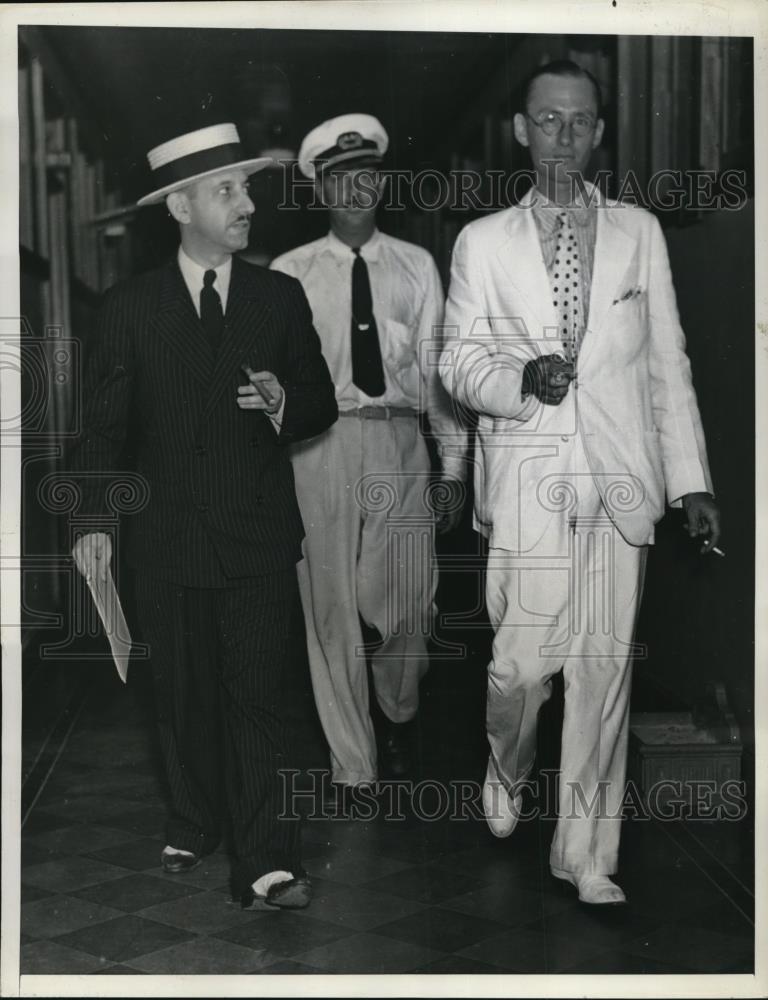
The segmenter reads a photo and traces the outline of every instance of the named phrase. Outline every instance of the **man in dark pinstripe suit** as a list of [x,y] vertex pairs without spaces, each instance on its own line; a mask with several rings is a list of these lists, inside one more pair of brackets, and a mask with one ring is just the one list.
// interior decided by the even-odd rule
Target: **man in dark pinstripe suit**
[[[319,434],[337,419],[334,391],[301,285],[293,279],[247,264],[231,254],[246,247],[253,204],[248,195],[248,176],[270,161],[243,159],[234,125],[219,125],[196,131],[154,148],[148,155],[158,187],[138,204],[165,203],[181,228],[179,255],[165,266],[112,288],[102,308],[84,382],[85,422],[70,462],[84,493],[81,510],[96,515],[104,508],[104,486],[117,471],[128,425],[138,424],[137,464],[149,487],[149,503],[136,517],[126,554],[138,574],[137,609],[144,640],[150,644],[160,733],[172,803],[161,864],[167,872],[187,872],[220,843],[222,805],[230,815],[234,855],[232,890],[243,906],[304,907],[312,891],[301,864],[297,821],[277,818],[281,807],[279,769],[286,766],[280,706],[284,669],[303,637],[295,573],[303,532],[286,445]],[[94,531],[79,539],[72,553],[82,573],[107,576],[112,540]]]

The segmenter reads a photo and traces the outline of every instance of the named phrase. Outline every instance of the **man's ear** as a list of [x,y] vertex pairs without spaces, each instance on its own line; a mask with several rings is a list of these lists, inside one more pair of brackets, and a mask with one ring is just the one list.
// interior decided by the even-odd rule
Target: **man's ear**
[[593,135],[592,146],[593,149],[597,148],[601,142],[605,124],[604,120],[601,117],[596,124],[595,131]]
[[166,196],[166,204],[170,213],[177,222],[182,225],[190,223],[189,199],[183,191],[175,191]]
[[528,128],[526,119],[523,114],[518,112],[514,117],[513,122],[515,138],[522,146],[527,147],[529,146]]

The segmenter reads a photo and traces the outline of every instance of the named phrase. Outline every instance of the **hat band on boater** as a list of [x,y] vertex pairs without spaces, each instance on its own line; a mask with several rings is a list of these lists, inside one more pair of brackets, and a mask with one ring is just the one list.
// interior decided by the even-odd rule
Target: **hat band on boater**
[[240,143],[232,143],[220,145],[195,152],[175,159],[153,170],[152,175],[154,181],[159,189],[181,182],[189,178],[225,167],[230,164],[236,164],[245,160]]

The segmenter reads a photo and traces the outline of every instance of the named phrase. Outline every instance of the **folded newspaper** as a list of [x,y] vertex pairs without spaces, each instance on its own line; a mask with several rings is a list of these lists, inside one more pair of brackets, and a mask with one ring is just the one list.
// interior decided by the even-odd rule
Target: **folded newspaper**
[[95,578],[89,574],[85,577],[87,583],[107,636],[117,671],[122,681],[126,683],[132,640],[111,572],[108,571],[103,579],[97,574]]

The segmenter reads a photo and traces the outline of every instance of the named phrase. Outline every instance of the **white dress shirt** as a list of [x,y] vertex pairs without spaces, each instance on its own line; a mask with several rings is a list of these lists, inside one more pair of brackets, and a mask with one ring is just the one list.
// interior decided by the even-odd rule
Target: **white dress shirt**
[[[198,314],[200,317],[200,294],[203,288],[204,273],[212,268],[202,266],[190,258],[180,245],[178,253],[178,264],[193,303]],[[222,306],[222,312],[226,314],[226,308],[232,268],[232,259],[230,255],[224,263],[215,268],[216,278],[212,288],[218,293]]]
[[427,250],[375,230],[360,252],[367,265],[385,377],[385,393],[373,399],[353,383],[350,345],[352,270],[356,254],[330,231],[325,237],[299,247],[275,259],[270,266],[299,279],[310,303],[314,322],[335,386],[339,411],[372,405],[410,408],[417,412],[426,411],[439,449],[444,475],[457,479],[464,479],[467,433],[454,415],[452,402],[440,382],[437,364],[441,353],[444,298],[435,262]]

